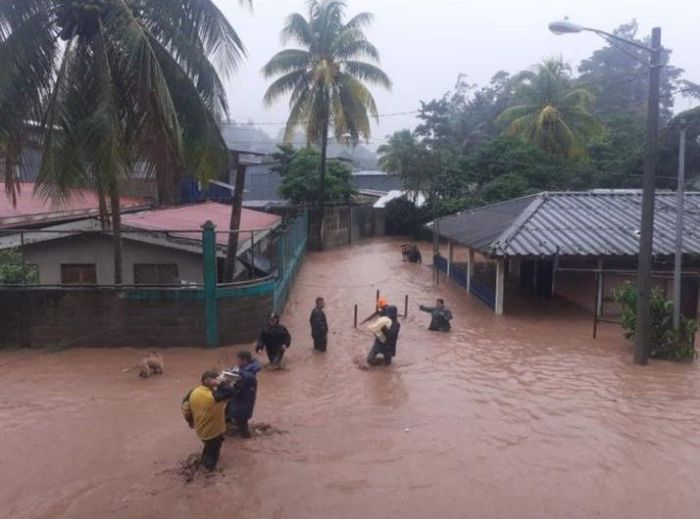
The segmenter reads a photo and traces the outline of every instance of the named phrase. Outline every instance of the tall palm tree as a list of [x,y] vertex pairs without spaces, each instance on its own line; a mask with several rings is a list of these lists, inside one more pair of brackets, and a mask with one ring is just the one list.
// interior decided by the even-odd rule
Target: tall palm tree
[[176,189],[177,171],[184,165],[203,180],[227,168],[228,151],[217,126],[217,119],[227,114],[227,100],[217,69],[227,74],[234,69],[245,51],[239,37],[212,0],[153,1],[149,0],[6,0],[0,4],[0,139],[0,148],[5,152],[5,181],[13,197],[18,187],[16,169],[20,162],[22,133],[31,120],[41,123],[44,147],[37,188],[42,196],[59,201],[78,188],[93,187],[99,195],[101,216],[111,224],[115,240],[115,284],[121,283],[121,228],[118,184],[135,170],[155,176],[161,197],[169,200]]
[[[293,41],[299,48],[286,49],[274,55],[262,70],[266,78],[277,77],[269,87],[263,101],[268,105],[290,93],[290,112],[285,131],[285,140],[290,142],[297,127],[305,131],[308,143],[319,144],[321,149],[321,162],[319,196],[318,201],[322,223],[324,214],[327,147],[329,134],[332,129],[337,139],[347,135],[353,144],[370,136],[370,116],[378,120],[377,104],[365,83],[375,84],[390,89],[392,81],[375,63],[379,63],[379,54],[375,46],[367,40],[363,30],[374,19],[370,13],[361,13],[345,22],[346,3],[342,0],[311,0],[307,19],[301,13],[293,13],[287,19],[282,34],[283,45]],[[320,228],[321,245],[323,241],[323,224]]]
[[579,160],[587,157],[586,144],[589,138],[600,132],[603,128],[589,112],[593,98],[592,94],[584,88],[574,88],[571,81],[569,67],[559,59],[551,59],[545,61],[537,67],[536,73],[527,72],[520,75],[520,84],[516,91],[514,105],[504,110],[496,121],[507,124],[503,134],[520,136],[528,142],[537,146],[551,155],[573,160]]

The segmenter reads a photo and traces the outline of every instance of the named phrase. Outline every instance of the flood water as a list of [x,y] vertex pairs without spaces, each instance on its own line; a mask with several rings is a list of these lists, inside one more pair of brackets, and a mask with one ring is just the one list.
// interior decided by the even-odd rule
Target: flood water
[[[499,317],[455,286],[433,286],[430,267],[401,262],[397,241],[370,241],[349,249],[308,255],[283,318],[294,337],[286,371],[262,371],[254,421],[271,423],[279,433],[247,440],[232,438],[224,443],[220,472],[185,483],[177,465],[201,446],[179,414],[179,401],[206,367],[231,365],[236,348],[165,350],[166,375],[146,381],[120,371],[137,361],[141,352],[131,349],[80,349],[56,352],[0,352],[0,516],[18,518],[198,518],[202,517],[271,518],[520,518],[696,519],[700,509],[700,408],[696,399],[700,386],[699,366],[654,362],[643,368],[632,365],[630,348],[615,325],[603,325],[597,340],[591,339],[591,316],[561,304],[515,308],[514,315]],[[403,321],[395,366],[361,370],[354,361],[365,356],[373,340],[366,331],[352,329],[353,304],[359,304],[361,318],[370,313],[377,288],[403,311],[403,296],[409,294],[409,317]],[[327,354],[314,353],[308,334],[308,316],[317,295],[325,296],[331,329]],[[456,318],[451,335],[427,332],[428,315],[417,313],[417,302],[431,303],[438,296],[445,297]]]

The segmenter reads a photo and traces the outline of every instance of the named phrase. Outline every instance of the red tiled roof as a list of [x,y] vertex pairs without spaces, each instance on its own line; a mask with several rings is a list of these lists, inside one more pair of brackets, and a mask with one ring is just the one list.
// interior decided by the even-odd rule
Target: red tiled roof
[[[144,211],[122,215],[122,226],[136,229],[160,231],[184,231],[191,230],[195,232],[188,232],[170,233],[173,236],[196,240],[201,240],[201,227],[208,219],[215,225],[217,231],[228,231],[231,214],[231,206],[214,202],[206,202],[197,204],[168,208]],[[277,226],[282,218],[276,215],[242,208],[240,231],[268,230]],[[217,232],[217,243],[225,246],[228,242],[228,233],[222,232]],[[247,240],[250,236],[242,235],[240,241]]]
[[[38,195],[34,194],[35,183],[24,182],[20,184],[20,190],[17,196],[17,204],[13,207],[12,200],[7,195],[4,183],[0,183],[0,228],[15,228],[47,223],[53,223],[95,216],[99,215],[99,202],[95,192],[88,190],[77,191],[60,203],[44,200]],[[150,206],[149,202],[143,199],[126,197],[121,197],[121,203],[122,211],[126,211],[146,208]]]

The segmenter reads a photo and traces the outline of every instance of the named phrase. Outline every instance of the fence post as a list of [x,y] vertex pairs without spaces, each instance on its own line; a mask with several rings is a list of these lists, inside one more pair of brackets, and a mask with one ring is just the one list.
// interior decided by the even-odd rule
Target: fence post
[[211,221],[207,221],[202,227],[203,258],[204,268],[204,287],[205,309],[206,341],[206,347],[218,347],[218,305],[216,297],[217,272],[216,253],[216,241],[215,226]]
[[253,279],[256,277],[255,254],[254,245],[255,247],[254,231],[251,231],[251,242],[250,246],[251,256],[251,261],[252,265],[251,267],[250,278]]

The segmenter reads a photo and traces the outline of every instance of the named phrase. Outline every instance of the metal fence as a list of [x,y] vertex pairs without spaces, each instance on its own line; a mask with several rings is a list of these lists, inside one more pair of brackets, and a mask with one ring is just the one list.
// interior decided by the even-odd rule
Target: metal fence
[[[466,270],[457,264],[453,263],[449,266],[449,277],[460,286],[469,290],[469,293],[473,295],[492,309],[494,309],[496,296],[495,291],[487,282],[478,279],[474,276],[469,277]],[[439,270],[447,274],[448,272],[448,260],[439,254],[434,256],[434,266]]]

